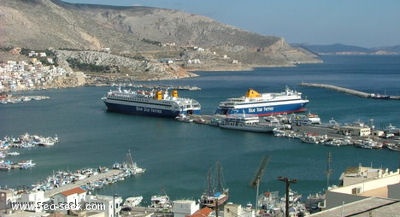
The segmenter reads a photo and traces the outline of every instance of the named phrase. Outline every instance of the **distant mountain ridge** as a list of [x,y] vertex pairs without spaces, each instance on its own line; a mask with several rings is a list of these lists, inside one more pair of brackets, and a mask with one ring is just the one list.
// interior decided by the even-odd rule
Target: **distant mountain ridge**
[[298,44],[294,46],[299,46],[304,48],[319,55],[400,55],[400,45],[388,47],[366,48],[357,46],[340,44],[320,45],[319,45]]
[[[83,64],[101,65],[106,63],[111,64],[112,71],[127,74],[141,74],[141,78],[145,77],[146,73],[154,69],[161,70],[167,74],[153,79],[162,79],[168,77],[168,70],[179,70],[179,75],[183,70],[214,70],[225,69],[239,70],[245,68],[265,66],[291,66],[301,63],[322,62],[317,56],[301,48],[291,47],[282,37],[265,36],[239,29],[235,27],[219,23],[207,17],[185,13],[180,11],[146,7],[126,7],[68,3],[58,0],[5,0],[0,5],[0,47],[19,47],[40,50],[44,50],[50,48],[56,50],[66,50],[70,52],[54,52],[58,55],[58,60],[67,67],[72,61],[75,68]],[[162,66],[152,67],[156,64],[161,65],[163,61],[175,67]],[[114,61],[100,61],[110,57]],[[116,65],[121,62],[125,62],[124,66]],[[126,59],[118,59],[120,56]]]

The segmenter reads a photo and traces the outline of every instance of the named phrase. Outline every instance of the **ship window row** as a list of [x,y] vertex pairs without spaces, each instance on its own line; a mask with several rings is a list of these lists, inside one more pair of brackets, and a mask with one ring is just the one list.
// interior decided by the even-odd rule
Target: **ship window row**
[[135,101],[146,102],[149,100],[146,98],[136,98],[133,100],[133,98],[129,97],[120,96],[116,96],[117,99],[126,101]]

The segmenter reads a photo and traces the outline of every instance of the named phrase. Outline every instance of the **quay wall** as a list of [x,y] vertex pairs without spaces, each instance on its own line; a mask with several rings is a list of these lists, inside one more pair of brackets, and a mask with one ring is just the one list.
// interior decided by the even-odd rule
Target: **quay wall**
[[124,171],[120,170],[111,169],[103,173],[100,173],[84,179],[76,181],[73,183],[68,184],[64,185],[61,186],[45,192],[45,197],[51,197],[57,194],[70,189],[84,185],[90,182],[94,182],[102,179],[109,178],[122,173]]
[[367,98],[368,97],[372,94],[364,92],[351,89],[347,88],[345,88],[333,85],[316,83],[307,83],[303,82],[299,85],[303,86],[314,87],[324,88],[333,90],[350,94],[358,96]]

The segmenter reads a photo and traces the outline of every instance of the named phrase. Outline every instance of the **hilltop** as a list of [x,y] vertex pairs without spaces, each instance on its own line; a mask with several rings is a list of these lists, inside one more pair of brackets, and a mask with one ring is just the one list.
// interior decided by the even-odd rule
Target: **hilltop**
[[[7,52],[16,47],[41,51],[50,50],[55,56],[57,64],[70,70],[107,75],[123,75],[135,80],[173,79],[196,76],[188,71],[205,70],[238,70],[256,67],[281,66],[293,66],[300,63],[310,63],[321,62],[317,56],[299,47],[291,47],[282,37],[265,36],[239,29],[235,27],[223,24],[206,17],[173,10],[138,6],[124,7],[66,3],[58,0],[15,0],[2,2],[0,9],[0,46],[3,50],[0,61],[6,61],[10,56]],[[14,54],[15,59],[21,58]]]

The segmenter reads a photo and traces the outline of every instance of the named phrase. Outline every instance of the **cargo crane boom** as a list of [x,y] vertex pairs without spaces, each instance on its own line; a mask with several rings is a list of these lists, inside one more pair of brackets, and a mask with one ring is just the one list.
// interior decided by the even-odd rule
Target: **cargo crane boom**
[[265,169],[269,161],[269,156],[264,156],[262,159],[254,177],[250,183],[250,186],[254,188],[255,186],[256,188],[256,193],[255,210],[257,216],[258,197],[259,193],[259,186],[262,178],[264,174]]

